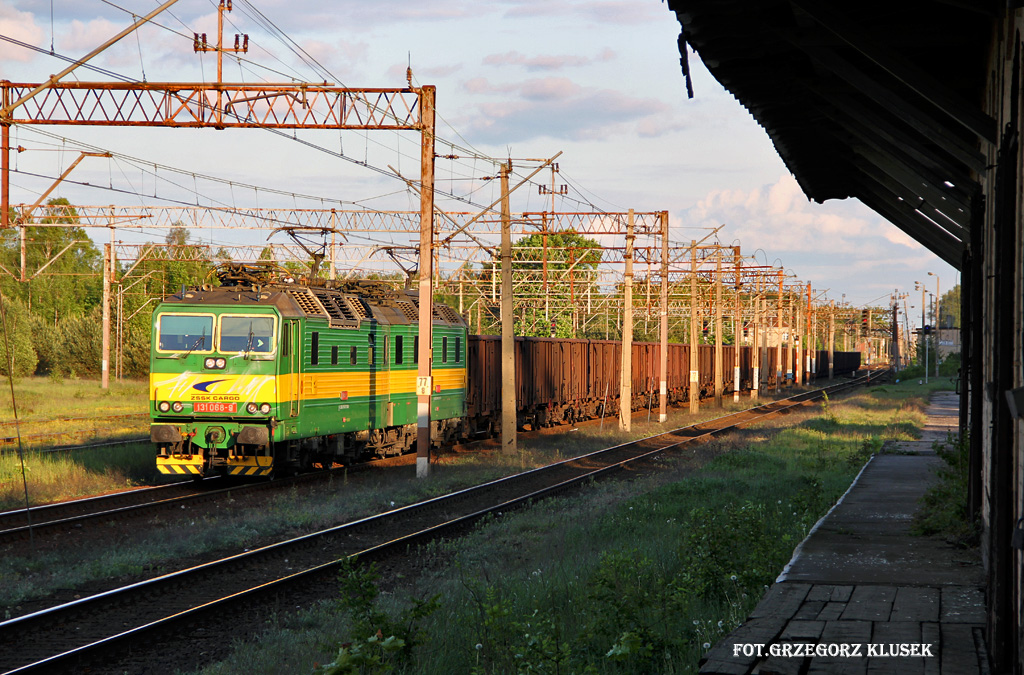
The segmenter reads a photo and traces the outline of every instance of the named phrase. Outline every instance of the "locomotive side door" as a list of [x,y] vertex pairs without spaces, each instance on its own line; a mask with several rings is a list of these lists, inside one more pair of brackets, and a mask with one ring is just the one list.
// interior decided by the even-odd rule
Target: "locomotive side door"
[[288,320],[286,325],[287,337],[291,347],[288,354],[289,366],[289,417],[297,417],[300,412],[300,399],[302,351],[303,346],[301,337],[300,322],[296,320]]

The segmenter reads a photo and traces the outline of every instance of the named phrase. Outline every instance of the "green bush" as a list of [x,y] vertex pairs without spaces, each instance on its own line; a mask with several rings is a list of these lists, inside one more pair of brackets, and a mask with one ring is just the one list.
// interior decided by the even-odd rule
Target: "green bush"
[[102,343],[102,312],[98,307],[88,314],[70,317],[65,319],[60,323],[59,330],[60,355],[57,360],[61,372],[68,373],[74,372],[80,376],[98,376],[101,369]]
[[394,672],[396,668],[409,663],[414,649],[425,641],[426,635],[420,628],[420,623],[440,607],[440,596],[436,595],[428,599],[413,598],[409,607],[394,616],[380,609],[378,603],[380,574],[375,564],[361,566],[353,559],[349,558],[342,564],[340,608],[348,615],[351,627],[351,639],[339,645],[334,662],[313,668],[314,675],[357,675],[363,673],[381,674]]
[[32,321],[27,307],[16,299],[5,296],[2,300],[6,326],[6,337],[0,334],[0,374],[5,376],[11,373],[10,365],[13,361],[13,375],[18,378],[34,374],[38,360],[37,355],[32,343]]

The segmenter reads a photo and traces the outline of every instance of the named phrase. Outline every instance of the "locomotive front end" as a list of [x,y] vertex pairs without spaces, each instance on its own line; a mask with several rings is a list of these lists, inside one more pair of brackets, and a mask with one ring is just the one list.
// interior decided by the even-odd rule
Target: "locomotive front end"
[[272,446],[278,415],[277,358],[281,320],[272,307],[255,306],[223,308],[208,306],[163,305],[154,314],[150,384],[151,438],[157,449],[157,469],[162,473],[200,477],[209,475],[266,476],[274,469]]

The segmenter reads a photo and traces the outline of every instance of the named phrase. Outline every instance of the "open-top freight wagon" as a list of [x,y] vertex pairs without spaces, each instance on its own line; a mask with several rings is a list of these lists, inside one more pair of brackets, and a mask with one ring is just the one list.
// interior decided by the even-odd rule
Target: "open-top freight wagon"
[[[517,337],[515,341],[517,426],[535,428],[618,414],[622,343],[608,340],[533,338]],[[501,391],[500,336],[470,335],[469,340],[469,380],[467,386],[467,434],[484,433],[500,430]],[[660,386],[660,343],[634,342],[632,346],[632,411],[658,405]],[[689,345],[669,343],[667,358],[667,397],[670,405],[689,402]],[[712,395],[714,390],[714,345],[699,345],[698,350],[699,391],[701,399]],[[762,351],[759,372],[760,388],[776,387],[777,359],[774,348]],[[740,346],[740,391],[750,391],[754,378],[752,346]],[[833,373],[837,376],[854,372],[860,368],[860,352],[833,352]],[[736,346],[722,345],[723,392],[732,394],[734,385],[733,372]],[[816,377],[828,377],[828,351],[822,350],[815,354]],[[795,351],[790,350],[790,373],[797,367]]]

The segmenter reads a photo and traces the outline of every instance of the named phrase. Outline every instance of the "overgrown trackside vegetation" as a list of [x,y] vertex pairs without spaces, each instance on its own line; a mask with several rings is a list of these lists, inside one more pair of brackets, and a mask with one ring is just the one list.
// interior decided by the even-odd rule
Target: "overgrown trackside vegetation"
[[935,534],[945,536],[947,540],[956,545],[966,547],[978,545],[980,534],[980,524],[972,520],[968,511],[968,462],[970,442],[968,434],[961,436],[949,435],[946,442],[934,442],[932,447],[945,464],[938,470],[938,481],[926,493],[922,501],[922,509],[915,515],[914,531],[919,534],[928,535]]
[[[372,609],[380,621],[367,624],[365,604],[356,612],[351,587],[373,588],[373,574],[353,568],[345,575],[342,598],[293,617],[273,617],[277,627],[254,644],[245,642],[226,663],[206,669],[207,674],[297,672],[340,673],[693,673],[700,654],[743,620],[781,570],[796,544],[842,493],[868,457],[888,440],[911,440],[924,421],[926,388],[913,383],[879,388],[821,405],[813,413],[785,420],[796,427],[775,433],[772,422],[736,441],[663,458],[658,469],[633,481],[596,484],[577,497],[548,500],[530,509],[488,520],[470,535],[455,542],[433,544],[411,554],[417,577],[387,580]],[[715,455],[695,472],[693,457]]]
[[59,377],[20,378],[14,386],[18,402],[19,423],[16,428],[8,388],[5,381],[0,398],[0,436],[6,439],[0,447],[0,509],[25,507],[21,463],[17,452],[19,434],[24,451],[30,504],[35,505],[121,489],[128,485],[154,481],[157,477],[150,443],[97,448],[68,452],[45,452],[41,450],[59,444],[83,444],[103,440],[137,438],[147,436],[149,420],[145,413],[148,394],[146,382],[137,381],[113,382],[108,390],[100,390],[95,381],[76,380]]

